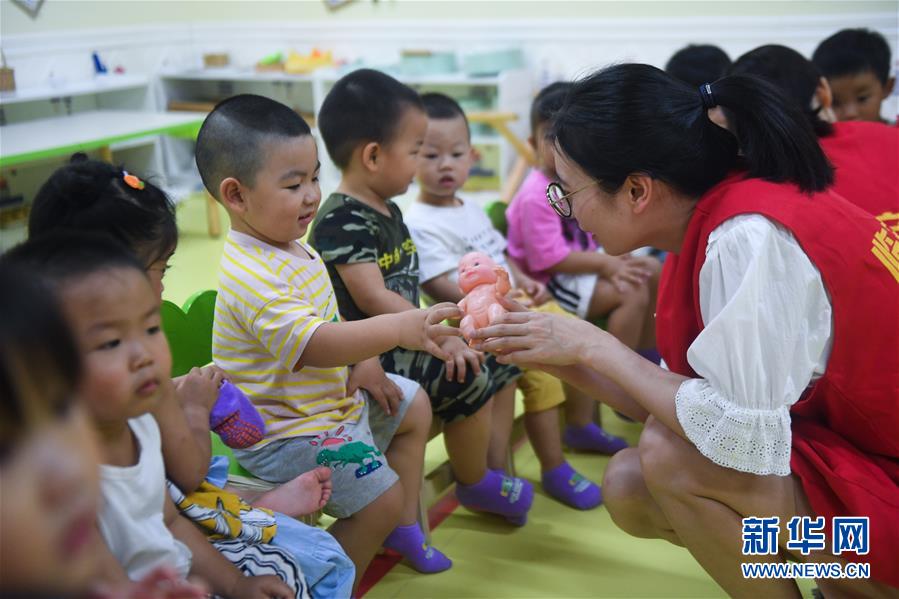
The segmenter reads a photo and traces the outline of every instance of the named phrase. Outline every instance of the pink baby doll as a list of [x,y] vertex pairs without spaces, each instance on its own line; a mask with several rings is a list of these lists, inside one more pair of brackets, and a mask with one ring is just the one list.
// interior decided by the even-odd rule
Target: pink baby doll
[[464,337],[470,341],[474,331],[494,323],[498,317],[507,311],[499,302],[500,298],[506,295],[512,288],[507,270],[497,265],[487,254],[479,252],[470,252],[461,258],[458,269],[458,287],[467,295],[457,304],[465,314],[460,323],[460,328]]

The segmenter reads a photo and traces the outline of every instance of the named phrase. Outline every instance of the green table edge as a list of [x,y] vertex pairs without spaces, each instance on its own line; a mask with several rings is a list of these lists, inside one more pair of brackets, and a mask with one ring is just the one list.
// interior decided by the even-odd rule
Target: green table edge
[[86,151],[108,146],[118,142],[145,137],[164,135],[186,139],[195,139],[204,119],[198,119],[197,121],[157,128],[143,131],[138,134],[126,134],[108,137],[81,143],[65,145],[38,151],[29,152],[7,156],[0,156],[0,167],[7,168],[33,161],[54,158],[61,155],[72,154],[79,151]]

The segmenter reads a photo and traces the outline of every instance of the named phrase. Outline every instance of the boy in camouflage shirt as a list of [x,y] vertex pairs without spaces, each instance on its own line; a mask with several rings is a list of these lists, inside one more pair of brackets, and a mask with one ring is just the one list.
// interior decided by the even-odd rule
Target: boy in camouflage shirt
[[[320,109],[318,125],[332,161],[342,170],[342,182],[321,207],[309,239],[327,265],[342,316],[350,320],[413,309],[419,306],[418,255],[401,213],[390,199],[405,192],[417,171],[418,155],[428,124],[418,93],[383,73],[363,68],[337,81]],[[394,350],[381,355],[383,369],[419,382],[430,397],[434,413],[443,420],[445,442],[456,479],[458,500],[469,508],[496,513],[517,524],[524,524],[534,495],[531,483],[487,469],[487,451],[490,437],[492,397],[496,394],[513,394],[520,371],[471,350],[460,337],[446,337],[440,348],[451,356],[446,362],[420,351]]]

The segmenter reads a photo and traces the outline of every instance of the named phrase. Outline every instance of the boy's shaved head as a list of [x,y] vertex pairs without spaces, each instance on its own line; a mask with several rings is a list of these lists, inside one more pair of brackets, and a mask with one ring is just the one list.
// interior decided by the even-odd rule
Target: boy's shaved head
[[196,162],[205,187],[214,197],[219,198],[219,186],[224,179],[232,177],[249,186],[254,186],[256,175],[262,167],[267,146],[270,142],[312,134],[309,126],[299,115],[288,107],[274,100],[259,95],[241,94],[227,99],[219,103],[206,118],[198,135],[196,147]]

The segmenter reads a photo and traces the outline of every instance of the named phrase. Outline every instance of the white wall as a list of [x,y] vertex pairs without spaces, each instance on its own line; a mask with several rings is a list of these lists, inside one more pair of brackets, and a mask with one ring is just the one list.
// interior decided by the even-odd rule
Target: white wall
[[[401,49],[453,50],[462,53],[491,48],[522,47],[537,84],[571,77],[610,63],[634,60],[662,66],[673,52],[688,43],[717,43],[733,57],[767,42],[789,45],[808,56],[822,39],[845,27],[870,27],[886,35],[896,59],[899,31],[899,2],[834,1],[631,2],[507,1],[462,1],[382,0],[376,3],[360,0],[332,14],[318,0],[181,2],[46,0],[37,19],[32,19],[8,0],[0,0],[0,43],[10,64],[15,68],[18,88],[46,85],[49,80],[85,80],[94,76],[90,53],[98,51],[111,68],[121,64],[129,73],[153,75],[164,69],[199,67],[204,51],[228,51],[234,63],[249,66],[266,53],[293,48],[304,53],[315,46],[333,50],[338,57],[377,65],[397,62]],[[884,106],[884,116],[896,118],[896,96]],[[34,173],[32,188],[44,176]],[[22,168],[18,180],[29,179]]]
[[0,5],[0,32],[4,35],[76,29],[97,29],[150,23],[165,24],[212,21],[223,22],[241,22],[258,20],[339,22],[349,20],[433,19],[438,20],[503,20],[555,18],[690,17],[713,16],[738,17],[749,16],[818,15],[860,13],[896,13],[896,0],[731,0],[727,1],[665,0],[392,0],[357,0],[336,11],[329,11],[321,0],[243,0],[46,0],[37,18],[32,18],[8,0],[1,0]]
[[502,1],[483,2],[403,0],[358,1],[331,14],[319,1],[269,2],[265,1],[169,2],[134,0],[106,1],[46,0],[37,19],[32,19],[9,0],[0,0],[0,42],[21,88],[42,84],[50,77],[80,79],[92,77],[91,52],[96,49],[113,66],[120,64],[130,72],[153,74],[161,67],[198,65],[203,51],[226,50],[235,62],[249,65],[265,53],[292,48],[305,52],[315,46],[333,49],[339,57],[377,63],[395,62],[402,48],[450,49],[460,51],[514,46],[523,47],[537,80],[571,76],[597,66],[631,59],[661,66],[676,49],[690,42],[717,43],[733,57],[764,43],[785,43],[808,56],[820,40],[843,27],[864,26],[883,32],[896,55],[899,32],[899,2],[825,1],[636,2]]

